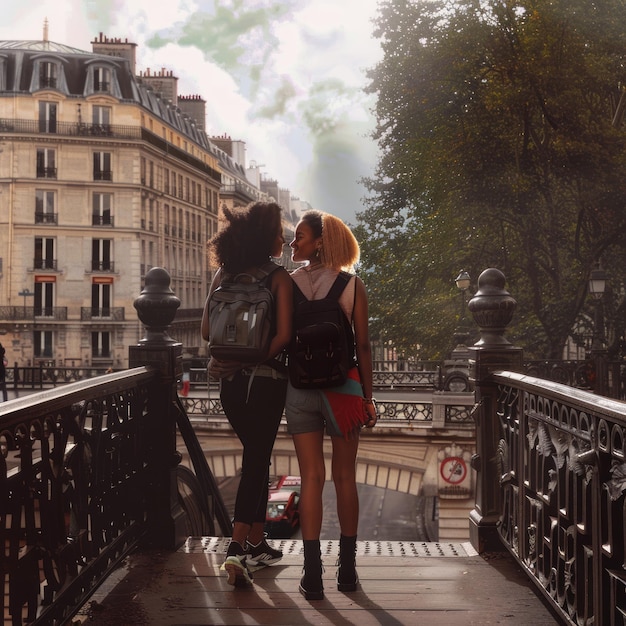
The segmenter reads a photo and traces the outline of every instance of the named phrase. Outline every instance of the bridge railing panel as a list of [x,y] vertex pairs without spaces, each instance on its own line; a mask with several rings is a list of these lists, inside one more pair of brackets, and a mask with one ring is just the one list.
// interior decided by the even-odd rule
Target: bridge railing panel
[[0,492],[2,511],[0,527],[5,553],[2,570],[3,593],[0,600],[6,623],[61,623],[78,597],[88,592],[96,580],[135,545],[146,531],[150,477],[148,473],[148,445],[151,416],[147,405],[156,377],[144,368],[66,385],[62,388],[0,404]]
[[626,441],[626,404],[606,399],[600,400],[593,394],[511,372],[501,372],[493,376],[498,385],[497,416],[499,423],[499,439],[497,460],[502,506],[499,527],[500,538],[545,595],[558,609],[564,619],[572,624],[622,624],[626,609],[625,539]]
[[[217,519],[224,536],[232,531],[231,523],[201,447],[176,393],[176,381],[180,373],[182,346],[166,334],[179,302],[169,288],[169,275],[161,268],[152,268],[146,276],[146,286],[134,303],[147,335],[128,350],[131,369],[71,383],[0,404],[0,533],[4,551],[0,566],[1,591],[0,600],[4,623],[43,625],[65,624],[129,551],[139,544],[174,550],[189,536],[208,534]],[[176,450],[177,428],[188,451],[192,468],[180,466],[182,455]]]

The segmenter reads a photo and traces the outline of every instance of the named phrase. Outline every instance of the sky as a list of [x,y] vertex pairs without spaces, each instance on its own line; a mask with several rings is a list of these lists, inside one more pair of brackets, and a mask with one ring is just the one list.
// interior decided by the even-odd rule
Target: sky
[[49,40],[91,52],[91,41],[101,33],[107,37],[126,39],[137,44],[137,71],[169,69],[178,77],[179,95],[198,95],[207,101],[206,129],[209,135],[224,135],[246,142],[246,163],[257,162],[263,174],[317,209],[332,213],[354,225],[356,213],[362,210],[366,191],[359,180],[374,173],[378,149],[370,136],[373,129],[373,97],[364,93],[367,69],[375,66],[381,55],[378,41],[371,36],[378,0],[167,0],[23,0],[3,3],[3,18],[0,24],[0,40],[42,40],[44,19],[49,19]]

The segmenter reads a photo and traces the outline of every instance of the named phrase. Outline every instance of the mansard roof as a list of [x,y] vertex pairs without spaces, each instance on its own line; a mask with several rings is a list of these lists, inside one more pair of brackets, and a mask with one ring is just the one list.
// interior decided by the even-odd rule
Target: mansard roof
[[[7,95],[35,93],[45,88],[55,90],[71,98],[83,98],[97,93],[102,94],[103,90],[98,87],[93,68],[107,68],[111,75],[106,94],[124,102],[133,102],[149,111],[209,151],[209,142],[205,133],[200,130],[191,118],[176,107],[162,100],[156,92],[135,77],[129,63],[125,58],[95,53],[48,41],[16,41],[0,41],[0,96]],[[53,63],[57,68],[53,86],[47,78],[44,85],[39,71],[42,63]]]
[[17,40],[13,41],[0,41],[0,49],[16,49],[38,51],[47,51],[68,54],[90,55],[91,53],[75,48],[66,45],[44,40]]

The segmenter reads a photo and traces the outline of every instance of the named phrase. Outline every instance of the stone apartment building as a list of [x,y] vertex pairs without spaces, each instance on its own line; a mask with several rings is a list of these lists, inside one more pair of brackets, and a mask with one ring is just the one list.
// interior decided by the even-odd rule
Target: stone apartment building
[[172,288],[181,301],[174,334],[192,354],[199,350],[199,319],[211,274],[206,259],[206,240],[216,231],[222,173],[220,165],[221,151],[208,140],[203,128],[178,105],[174,82],[167,99],[159,96],[149,81],[135,75],[135,43],[98,37],[90,53],[45,40],[39,41],[0,41],[0,334],[9,362],[21,365],[52,362],[58,365],[122,367],[127,366],[127,346],[144,337],[133,303],[142,288],[144,275],[152,266],[166,266],[172,277]]

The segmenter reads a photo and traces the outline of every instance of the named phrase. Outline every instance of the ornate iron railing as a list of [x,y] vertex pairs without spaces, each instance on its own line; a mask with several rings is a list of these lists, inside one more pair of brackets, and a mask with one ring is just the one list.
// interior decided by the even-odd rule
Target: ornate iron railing
[[499,392],[496,410],[500,427],[498,453],[502,509],[499,531],[503,541],[544,594],[557,608],[564,620],[572,624],[622,624],[626,615],[626,554],[625,550],[626,518],[626,404],[605,399],[555,383],[507,372],[494,375]]
[[81,307],[81,321],[85,321],[96,320],[100,321],[104,320],[111,321],[125,321],[125,307],[104,307],[100,308],[96,307]]
[[61,623],[70,607],[90,590],[97,579],[102,576],[134,546],[145,532],[149,503],[148,449],[151,417],[147,409],[148,398],[156,377],[144,368],[73,384],[48,393],[45,401],[37,394],[0,406],[0,501],[2,508],[0,528],[4,549],[2,609],[5,616],[9,614],[14,625],[36,621],[43,624]]
[[106,373],[108,369],[106,366],[98,367],[86,367],[52,366],[41,365],[37,367],[7,367],[5,380],[8,386],[15,389],[42,389],[92,378]]
[[471,464],[476,473],[476,501],[470,516],[470,540],[478,551],[508,549],[565,624],[604,626],[625,623],[626,611],[626,404],[555,382],[529,376],[525,371],[522,350],[512,345],[503,335],[518,304],[504,288],[504,274],[491,267],[479,276],[478,290],[467,305],[480,329],[480,340],[469,349],[477,403],[475,408],[477,449]]
[[[199,443],[175,391],[182,347],[166,334],[179,302],[169,288],[169,275],[158,267],[146,276],[146,287],[134,303],[148,335],[128,351],[132,369],[66,385],[0,404],[0,532],[3,549],[0,571],[2,586],[0,604],[5,624],[61,625],[71,617],[128,552],[139,544],[174,549],[190,535],[215,534],[216,521],[225,537],[232,532],[230,519]],[[182,456],[176,449],[176,428],[181,435],[190,457],[191,468],[179,466]]]
[[[373,383],[375,388],[418,388],[435,389],[439,387],[440,377],[438,369],[434,367],[430,370],[413,370],[409,371],[399,370],[391,370],[387,371],[375,370],[373,373]],[[191,383],[195,385],[202,386],[206,386],[207,376],[206,359],[196,358],[190,363],[189,371]],[[177,313],[176,320],[185,319],[184,314],[180,317]]]
[[[398,401],[388,400],[376,402],[379,426],[412,427],[417,424],[425,426],[451,427],[466,426],[473,429],[472,411],[474,404],[473,393],[457,394],[454,398],[450,396],[435,397],[426,401]],[[188,415],[199,419],[220,418],[226,419],[217,389],[213,389],[204,397],[182,397],[181,401]]]
[[413,388],[417,387],[434,389],[438,387],[439,381],[439,373],[437,369],[430,371],[373,371],[373,381],[374,387],[408,387]]

